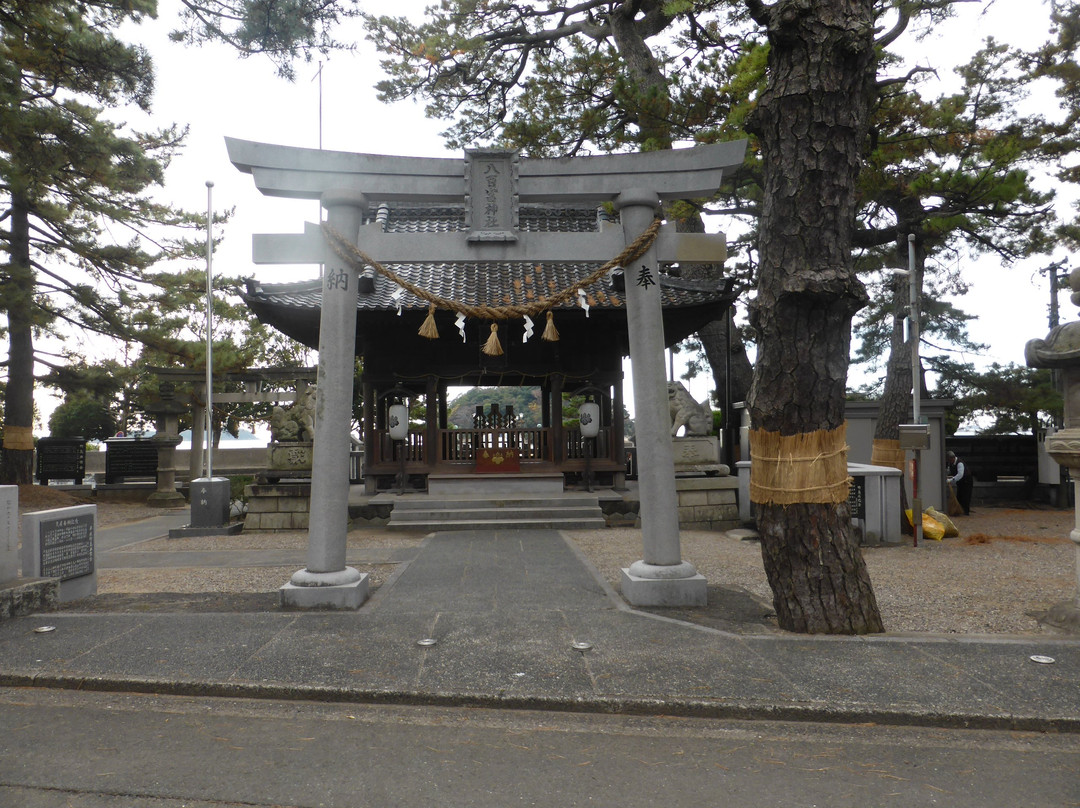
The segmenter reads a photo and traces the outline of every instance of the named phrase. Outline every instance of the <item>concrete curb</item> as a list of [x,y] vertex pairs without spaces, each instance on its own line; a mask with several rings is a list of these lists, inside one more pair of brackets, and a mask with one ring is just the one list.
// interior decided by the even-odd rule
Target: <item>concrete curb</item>
[[929,728],[1069,733],[1080,734],[1080,718],[1065,716],[1041,716],[1002,713],[994,715],[972,713],[923,711],[896,707],[835,707],[827,704],[801,703],[782,704],[726,701],[710,699],[581,696],[569,697],[358,689],[276,683],[178,681],[143,677],[87,677],[46,674],[0,673],[0,687],[60,689],[94,692],[133,693],[153,695],[406,706],[468,707],[489,709],[569,712],[597,714],[706,718],[720,720],[759,720],[849,724],[874,724]]

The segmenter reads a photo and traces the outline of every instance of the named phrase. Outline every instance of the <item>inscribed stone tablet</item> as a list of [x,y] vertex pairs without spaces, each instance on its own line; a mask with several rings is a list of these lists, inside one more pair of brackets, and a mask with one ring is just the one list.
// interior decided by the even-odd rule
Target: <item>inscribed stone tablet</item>
[[518,158],[516,153],[507,151],[478,149],[466,151],[466,180],[469,194],[466,200],[466,218],[470,241],[513,241],[518,223]]
[[18,486],[0,486],[0,582],[10,581],[16,579],[19,573],[18,538]]
[[95,556],[96,506],[86,505],[26,514],[23,518],[23,532],[22,563],[24,577],[44,577],[59,578],[61,582],[59,600],[63,602],[95,594],[97,587]]

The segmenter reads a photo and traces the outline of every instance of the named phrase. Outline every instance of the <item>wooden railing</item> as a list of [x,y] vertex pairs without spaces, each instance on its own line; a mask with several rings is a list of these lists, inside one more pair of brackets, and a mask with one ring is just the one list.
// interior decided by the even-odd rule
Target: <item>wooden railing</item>
[[[515,449],[521,462],[556,461],[553,440],[553,429],[537,428],[469,429],[439,430],[436,462],[462,465],[475,463],[477,453],[485,449]],[[613,428],[604,427],[595,439],[595,448],[584,440],[576,428],[562,429],[561,463],[576,469],[582,467],[588,453],[590,460],[602,462],[611,461],[621,468],[625,461],[623,454],[614,455],[612,446]],[[407,440],[400,442],[392,441],[386,431],[378,432],[369,466],[383,466],[401,463],[403,450],[406,464],[413,466],[429,464],[431,459],[425,441],[425,431],[409,431]]]
[[551,459],[550,430],[542,428],[512,428],[510,429],[468,429],[440,430],[440,460],[447,462],[473,462],[478,451],[484,449],[498,449],[515,448],[521,461]]
[[423,432],[409,432],[405,440],[401,441],[393,441],[386,430],[377,433],[376,450],[376,456],[372,459],[377,463],[400,463],[402,457],[401,453],[403,450],[406,463],[424,463],[426,459]]

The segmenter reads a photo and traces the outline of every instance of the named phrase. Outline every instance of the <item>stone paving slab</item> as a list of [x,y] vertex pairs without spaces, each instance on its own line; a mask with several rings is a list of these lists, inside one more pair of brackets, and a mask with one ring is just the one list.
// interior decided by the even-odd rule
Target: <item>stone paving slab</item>
[[[758,717],[1080,731],[1080,642],[1074,639],[907,636],[836,638],[731,634],[629,609],[604,585],[557,532],[466,531],[435,536],[357,612],[263,611],[153,614],[68,612],[41,614],[0,622],[0,685],[41,685],[155,692],[524,707],[754,718]],[[1055,658],[1046,666],[1030,660],[1037,653]],[[34,629],[48,623],[56,630],[39,635]],[[431,648],[416,645],[424,637],[438,641]],[[591,643],[588,650],[574,650],[573,642]]]

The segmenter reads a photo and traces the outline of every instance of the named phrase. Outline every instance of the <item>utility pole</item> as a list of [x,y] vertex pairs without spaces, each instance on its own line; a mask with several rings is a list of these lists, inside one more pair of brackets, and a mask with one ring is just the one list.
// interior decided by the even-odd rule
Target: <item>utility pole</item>
[[1039,271],[1048,273],[1050,281],[1050,293],[1049,326],[1052,330],[1060,324],[1058,294],[1062,284],[1068,287],[1068,279],[1067,260],[1063,259],[1050,265]]

